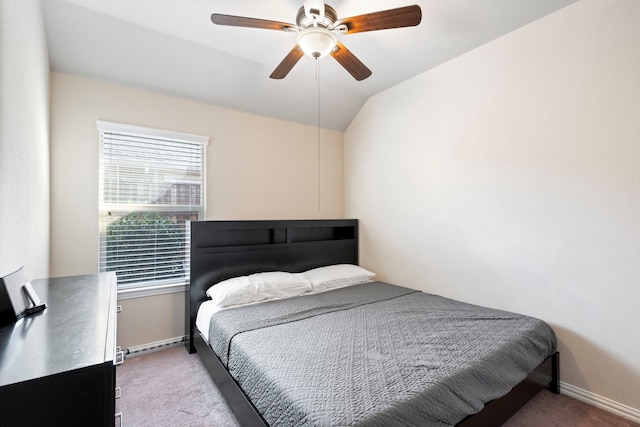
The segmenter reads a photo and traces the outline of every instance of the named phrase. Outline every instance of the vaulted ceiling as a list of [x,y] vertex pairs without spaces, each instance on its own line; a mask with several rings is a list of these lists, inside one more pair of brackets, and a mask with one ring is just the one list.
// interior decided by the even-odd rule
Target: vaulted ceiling
[[367,80],[357,81],[330,56],[317,61],[304,56],[285,79],[271,80],[269,75],[296,43],[296,33],[213,25],[210,18],[213,12],[295,23],[297,10],[304,4],[304,0],[261,1],[257,0],[41,0],[52,70],[161,92],[239,110],[316,126],[318,118],[318,96],[320,100],[320,123],[322,127],[344,131],[369,97],[568,5],[577,0],[409,0],[405,2],[386,0],[335,0],[328,2],[342,18],[418,3],[422,10],[422,23],[414,27],[341,35],[338,39],[374,73]]

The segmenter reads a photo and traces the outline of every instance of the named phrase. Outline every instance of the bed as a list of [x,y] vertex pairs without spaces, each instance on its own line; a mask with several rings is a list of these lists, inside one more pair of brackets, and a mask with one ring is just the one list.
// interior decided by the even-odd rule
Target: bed
[[[208,298],[206,292],[213,284],[264,272],[285,272],[297,274],[328,266],[358,264],[358,220],[290,220],[286,221],[198,221],[191,224],[191,264],[189,297],[186,304],[187,350],[198,353],[241,425],[245,426],[290,425],[439,425],[482,426],[501,425],[543,387],[558,393],[558,359],[553,332],[543,321],[526,316],[474,306],[375,280],[343,287],[220,310],[202,321]],[[498,336],[489,340],[482,335],[490,322],[497,322]],[[455,312],[464,313],[447,327],[443,322]]]

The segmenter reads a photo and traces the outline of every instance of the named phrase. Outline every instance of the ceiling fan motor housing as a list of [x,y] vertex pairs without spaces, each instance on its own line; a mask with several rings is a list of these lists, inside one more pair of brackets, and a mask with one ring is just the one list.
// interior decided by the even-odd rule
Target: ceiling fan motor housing
[[324,6],[324,16],[321,16],[321,11],[318,9],[310,8],[308,15],[304,6],[299,9],[297,13],[296,20],[298,27],[302,30],[307,28],[320,26],[330,30],[334,29],[334,24],[338,19],[336,10],[326,4]]

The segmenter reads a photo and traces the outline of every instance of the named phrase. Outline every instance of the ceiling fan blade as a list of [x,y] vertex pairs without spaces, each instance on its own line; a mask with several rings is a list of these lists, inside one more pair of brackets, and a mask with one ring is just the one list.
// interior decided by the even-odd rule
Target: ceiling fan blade
[[269,78],[276,79],[281,79],[285,77],[297,63],[304,54],[301,48],[297,44],[287,55],[271,74]]
[[260,19],[228,15],[214,13],[211,16],[211,20],[214,24],[221,25],[253,28],[277,30],[280,31],[297,31],[298,27],[293,24],[275,21]]
[[347,34],[362,32],[396,28],[414,26],[418,25],[421,21],[422,14],[420,6],[416,5],[382,11],[351,17],[337,21],[334,26],[337,27],[343,25],[347,27]]
[[342,43],[338,42],[335,50],[330,55],[351,74],[356,80],[360,81],[369,77],[372,73],[358,58],[345,47]]

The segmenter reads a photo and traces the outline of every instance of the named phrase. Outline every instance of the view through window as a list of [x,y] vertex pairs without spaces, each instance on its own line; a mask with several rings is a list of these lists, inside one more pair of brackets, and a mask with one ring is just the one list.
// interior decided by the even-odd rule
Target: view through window
[[99,268],[101,272],[116,271],[119,288],[145,287],[187,283],[189,277],[189,222],[195,220],[204,219],[204,151],[209,138],[200,136],[100,121],[98,121],[100,152],[99,227],[100,231]]

